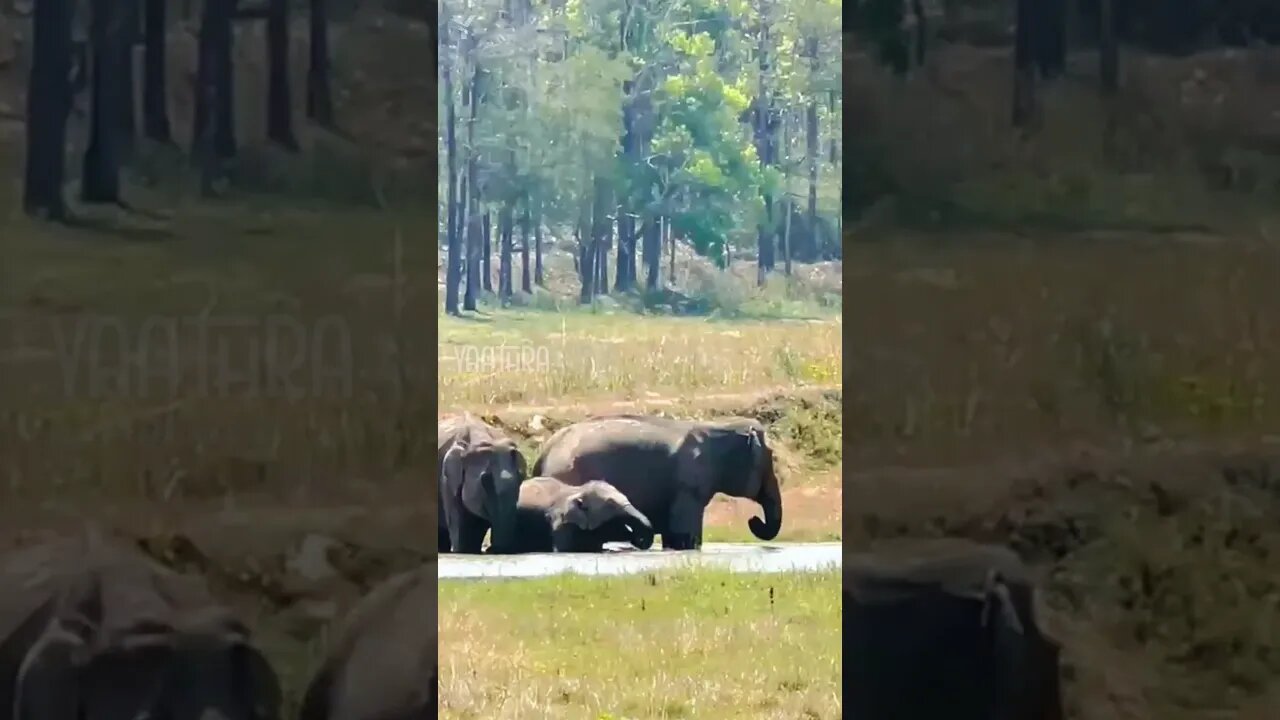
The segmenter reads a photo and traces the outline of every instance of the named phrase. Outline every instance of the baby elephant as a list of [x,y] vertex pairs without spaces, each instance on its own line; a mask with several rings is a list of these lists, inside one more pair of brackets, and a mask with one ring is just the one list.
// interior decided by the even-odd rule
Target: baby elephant
[[521,484],[517,508],[516,539],[513,552],[602,552],[604,542],[628,542],[643,550],[653,546],[654,530],[648,518],[631,504],[627,497],[607,482],[595,480],[579,485],[569,485],[551,477],[534,477]]

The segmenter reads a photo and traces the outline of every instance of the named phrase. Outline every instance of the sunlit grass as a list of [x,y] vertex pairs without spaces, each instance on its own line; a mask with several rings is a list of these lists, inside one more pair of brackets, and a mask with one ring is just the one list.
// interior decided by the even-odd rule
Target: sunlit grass
[[441,718],[537,718],[575,720],[694,718],[701,720],[792,720],[796,718],[831,720],[841,717],[840,575],[833,571],[808,574],[734,575],[700,570],[617,578],[556,577],[548,579],[493,582],[440,582],[440,648]]

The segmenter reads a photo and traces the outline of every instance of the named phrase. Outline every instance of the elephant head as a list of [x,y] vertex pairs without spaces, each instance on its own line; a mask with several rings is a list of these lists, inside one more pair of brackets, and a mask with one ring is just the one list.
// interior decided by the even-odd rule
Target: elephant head
[[519,487],[527,473],[525,460],[514,443],[506,438],[473,442],[458,442],[446,453],[443,464],[444,476],[461,487],[462,503],[470,513],[487,521],[492,529],[491,546],[495,551],[507,547],[514,538]]
[[555,509],[553,519],[553,536],[556,540],[557,549],[572,544],[571,536],[575,530],[587,531],[609,540],[625,540],[642,550],[651,548],[654,538],[654,531],[650,521],[622,492],[607,482],[595,480],[583,484],[567,495]]
[[140,619],[113,631],[105,631],[92,620],[74,613],[57,616],[27,655],[17,675],[13,717],[17,720],[131,720],[140,716],[176,720],[277,720],[281,696],[277,677],[265,659],[249,645],[246,631],[221,612],[208,620],[181,631],[161,621]]
[[716,477],[712,490],[736,497],[748,498],[758,503],[764,511],[764,518],[755,517],[749,518],[748,525],[753,535],[762,540],[772,540],[779,534],[782,522],[782,500],[778,480],[775,472],[773,451],[768,445],[764,427],[756,420],[732,420],[693,431],[704,450],[700,462],[713,464],[709,471]]

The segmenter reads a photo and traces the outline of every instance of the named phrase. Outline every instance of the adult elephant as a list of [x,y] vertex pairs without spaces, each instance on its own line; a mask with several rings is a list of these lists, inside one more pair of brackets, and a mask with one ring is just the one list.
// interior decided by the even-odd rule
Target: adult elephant
[[480,553],[486,532],[492,531],[490,542],[492,551],[501,552],[512,543],[519,486],[526,475],[526,462],[514,442],[499,430],[468,414],[443,420],[438,423],[439,503],[437,515],[440,552]]
[[601,552],[605,542],[629,542],[641,550],[651,547],[654,537],[652,524],[644,514],[636,508],[626,496],[610,484],[603,481],[591,481],[579,486],[569,485],[551,477],[536,477],[525,481],[520,487],[515,545],[510,552]]
[[370,591],[349,613],[326,652],[303,697],[298,720],[423,720],[435,716],[438,700],[436,561],[431,561],[419,567],[392,577]]
[[1059,646],[1041,631],[1035,614],[1034,585],[1029,572],[1015,553],[1003,547],[947,539],[897,541],[874,551],[845,557],[843,655],[845,695],[849,716],[861,720],[902,720],[937,717],[959,720],[1062,720],[1063,710],[1059,693]]
[[128,545],[92,533],[25,547],[0,560],[0,718],[11,720],[80,720],[84,718],[166,718],[172,720],[277,720],[282,695],[276,673],[252,642],[249,631],[227,608],[216,602],[200,580],[161,567]]
[[764,520],[754,516],[747,522],[754,536],[769,541],[778,535],[782,521],[782,501],[771,450],[762,423],[748,419],[732,419],[715,422],[700,422],[631,415],[595,418],[569,426],[555,433],[545,444],[532,470],[534,475],[549,476],[577,486],[601,477],[621,491],[651,522],[665,549],[697,549],[702,545],[703,514],[716,492],[757,501],[764,510]]

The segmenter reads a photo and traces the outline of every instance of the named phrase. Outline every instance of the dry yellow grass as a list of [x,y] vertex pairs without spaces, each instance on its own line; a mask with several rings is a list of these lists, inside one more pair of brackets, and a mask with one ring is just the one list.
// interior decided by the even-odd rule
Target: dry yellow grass
[[638,400],[658,396],[692,400],[707,394],[752,392],[767,387],[796,387],[839,384],[841,376],[841,325],[838,319],[815,321],[713,321],[692,318],[640,317],[628,313],[600,314],[581,312],[504,311],[485,320],[441,319],[439,403],[442,412],[462,410],[496,410],[508,405],[561,403],[572,400]]

